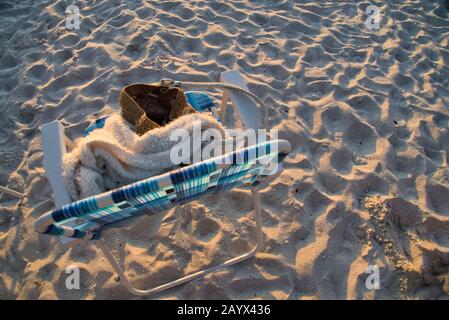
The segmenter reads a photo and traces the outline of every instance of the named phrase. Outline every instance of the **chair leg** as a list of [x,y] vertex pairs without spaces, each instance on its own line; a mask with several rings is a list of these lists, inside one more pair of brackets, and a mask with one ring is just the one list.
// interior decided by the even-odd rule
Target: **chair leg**
[[229,96],[228,92],[224,91],[223,90],[222,97],[221,106],[219,111],[219,115],[221,120],[221,123],[224,124],[225,122],[226,112],[228,105],[229,100]]
[[75,149],[76,147],[75,143],[66,136],[64,134],[63,138],[65,143],[67,147],[71,150]]
[[113,256],[111,252],[106,245],[105,241],[101,239],[97,241],[101,250],[102,250],[105,256],[113,268],[118,274],[126,287],[130,292],[136,295],[142,296],[154,294],[175,287],[206,275],[218,269],[230,266],[254,256],[260,249],[262,245],[263,237],[261,222],[261,214],[260,199],[257,187],[253,187],[251,190],[253,197],[256,224],[257,242],[253,249],[246,253],[237,257],[230,259],[223,263],[216,266],[201,270],[189,275],[153,288],[145,290],[138,289],[133,286],[123,270]]
[[0,187],[0,192],[2,192],[18,198],[22,198],[26,196],[25,195],[21,193],[11,189],[1,186]]

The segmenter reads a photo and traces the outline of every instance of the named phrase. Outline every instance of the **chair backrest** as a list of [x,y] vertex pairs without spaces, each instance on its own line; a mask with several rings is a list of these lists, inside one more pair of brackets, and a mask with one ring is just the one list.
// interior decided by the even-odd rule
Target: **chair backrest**
[[276,140],[262,143],[207,160],[154,177],[149,178],[120,188],[68,204],[60,208],[47,213],[38,218],[35,224],[36,231],[45,234],[91,240],[100,238],[102,229],[113,226],[125,220],[145,214],[153,214],[167,210],[177,205],[189,202],[210,193],[219,193],[237,186],[248,184],[257,185],[267,177],[267,170],[274,164],[280,163],[290,150],[290,143],[285,140]]

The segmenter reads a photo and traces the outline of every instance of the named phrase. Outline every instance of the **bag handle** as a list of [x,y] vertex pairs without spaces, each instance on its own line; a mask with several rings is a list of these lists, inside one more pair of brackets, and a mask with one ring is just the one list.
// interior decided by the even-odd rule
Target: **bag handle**
[[161,85],[169,87],[172,86],[183,88],[191,87],[195,87],[213,89],[219,88],[220,89],[225,89],[234,90],[242,93],[252,98],[255,102],[259,104],[260,108],[261,108],[262,124],[264,124],[267,110],[265,105],[263,101],[259,97],[247,90],[235,85],[227,83],[221,82],[199,82],[181,81],[177,81],[167,78],[161,79]]

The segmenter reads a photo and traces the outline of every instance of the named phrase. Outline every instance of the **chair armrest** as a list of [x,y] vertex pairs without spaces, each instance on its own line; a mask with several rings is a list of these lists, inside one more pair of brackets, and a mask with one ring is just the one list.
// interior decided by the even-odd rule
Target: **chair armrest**
[[62,176],[62,159],[66,152],[66,139],[67,139],[63,133],[63,125],[58,121],[53,121],[53,122],[46,124],[41,127],[43,145],[44,155],[44,159],[43,161],[46,174],[48,180],[54,193],[55,203],[56,207],[60,207],[71,202],[71,199],[66,189],[63,177]]
[[[45,124],[41,128],[44,155],[44,159],[43,161],[47,179],[48,179],[51,187],[54,194],[55,206],[59,208],[66,204],[72,202],[71,198],[65,186],[64,180],[62,176],[62,163],[63,157],[67,151],[66,145],[73,147],[73,142],[65,136],[63,132],[64,130],[63,125],[58,120]],[[63,245],[73,245],[76,239],[63,237],[59,237],[60,243]],[[36,221],[36,225],[40,225],[47,217],[43,216]]]
[[[235,90],[226,90],[226,88],[224,93],[230,98],[235,109],[245,129],[258,129],[262,127],[262,115],[260,110],[256,102],[250,97],[242,93]],[[246,83],[239,72],[234,70],[221,73],[221,81],[230,84],[235,85],[246,90],[248,90]]]

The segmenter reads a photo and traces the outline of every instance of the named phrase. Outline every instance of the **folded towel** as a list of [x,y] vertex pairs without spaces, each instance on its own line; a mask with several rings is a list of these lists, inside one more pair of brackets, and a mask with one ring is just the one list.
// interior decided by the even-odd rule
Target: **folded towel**
[[[178,166],[170,161],[170,152],[172,147],[179,143],[179,141],[170,141],[170,133],[176,129],[185,129],[192,138],[193,127],[201,126],[201,133],[209,129],[216,129],[225,137],[224,128],[210,115],[198,113],[193,113],[181,116],[162,127],[155,128],[141,135],[134,132],[123,118],[118,114],[110,115],[104,123],[103,127],[93,131],[86,137],[81,138],[76,141],[76,148],[64,156],[63,163],[63,176],[70,195],[74,201],[110,190],[134,182],[172,170]],[[203,142],[197,146],[193,143],[191,155],[183,155],[182,163],[191,163],[191,156],[201,151],[194,148],[200,149],[210,142]]]

